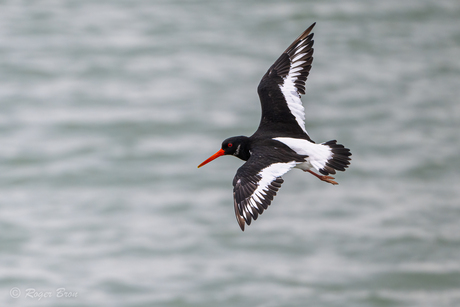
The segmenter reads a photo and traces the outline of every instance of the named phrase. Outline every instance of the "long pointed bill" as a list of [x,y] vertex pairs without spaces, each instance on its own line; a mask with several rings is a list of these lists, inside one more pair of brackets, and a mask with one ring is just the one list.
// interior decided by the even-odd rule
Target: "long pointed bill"
[[210,157],[200,164],[198,167],[199,168],[215,159],[225,154],[225,151],[222,149],[220,149],[220,150]]

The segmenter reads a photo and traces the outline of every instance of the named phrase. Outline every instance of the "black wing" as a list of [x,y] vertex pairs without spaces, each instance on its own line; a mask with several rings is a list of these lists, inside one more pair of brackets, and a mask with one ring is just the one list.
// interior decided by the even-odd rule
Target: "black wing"
[[233,186],[234,206],[236,218],[241,229],[244,231],[245,222],[250,226],[252,219],[256,220],[259,214],[262,214],[265,209],[267,209],[277,192],[283,182],[281,176],[287,172],[296,165],[296,161],[271,163],[266,159],[262,159],[256,155],[252,155],[250,159],[238,169],[233,181]]
[[276,130],[273,132],[282,132],[286,136],[294,134],[306,134],[306,138],[310,140],[305,129],[305,115],[304,108],[300,99],[300,95],[305,93],[305,83],[310,70],[313,59],[313,33],[309,34],[315,25],[314,23],[296,39],[276,61],[269,69],[262,79],[258,87],[258,92],[262,108],[262,116],[259,129],[270,130]]

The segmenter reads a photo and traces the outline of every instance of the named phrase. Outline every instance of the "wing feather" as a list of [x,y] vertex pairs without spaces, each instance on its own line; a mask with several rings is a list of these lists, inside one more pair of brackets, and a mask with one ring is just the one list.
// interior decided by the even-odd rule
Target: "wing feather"
[[[310,33],[316,23],[314,23],[296,39],[274,63],[263,77],[258,87],[258,91],[262,108],[262,118],[259,128],[264,127],[265,132],[268,127],[278,127],[280,131],[286,136],[294,134],[306,134],[306,139],[310,139],[305,128],[305,111],[299,95],[305,94],[305,84],[310,71],[313,58],[313,33]],[[273,125],[274,122],[279,125]]]
[[284,180],[280,177],[296,165],[296,161],[273,163],[260,168],[254,160],[249,159],[237,172],[233,181],[233,186],[234,206],[236,218],[241,229],[244,231],[245,223],[248,225],[267,209]]

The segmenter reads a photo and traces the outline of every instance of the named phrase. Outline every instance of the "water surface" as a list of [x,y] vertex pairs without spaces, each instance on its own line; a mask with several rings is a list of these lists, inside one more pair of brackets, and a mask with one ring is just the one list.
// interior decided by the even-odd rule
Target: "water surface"
[[[387,1],[383,2],[343,1],[119,1],[0,1],[0,301],[3,306],[331,306],[460,306],[460,157],[460,88],[460,4],[456,1]],[[305,96],[307,130],[317,143],[335,138],[353,150],[351,168],[337,175],[338,186],[328,185],[296,169],[284,176],[285,183],[269,209],[243,233],[234,219],[231,181],[242,161],[226,156],[198,170],[196,166],[219,148],[222,140],[233,135],[251,135],[258,126],[260,111],[256,88],[261,77],[282,51],[314,21],[315,57]],[[77,297],[57,297],[60,287]],[[52,297],[28,297],[32,292]]]

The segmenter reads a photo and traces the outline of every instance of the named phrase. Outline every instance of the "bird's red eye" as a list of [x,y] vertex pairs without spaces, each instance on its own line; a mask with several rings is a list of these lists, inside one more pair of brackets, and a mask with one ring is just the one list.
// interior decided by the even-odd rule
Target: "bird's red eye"
[[231,147],[234,145],[232,143],[227,143],[229,144],[226,146]]

